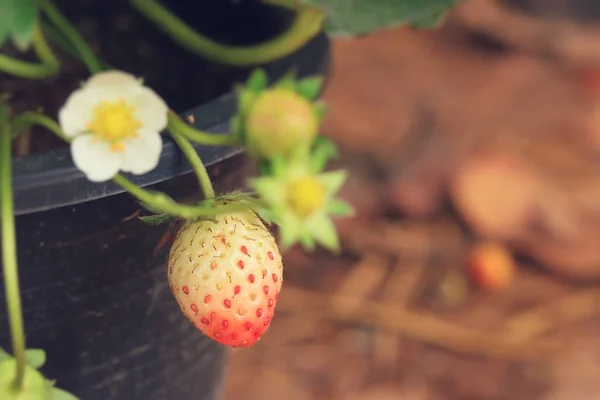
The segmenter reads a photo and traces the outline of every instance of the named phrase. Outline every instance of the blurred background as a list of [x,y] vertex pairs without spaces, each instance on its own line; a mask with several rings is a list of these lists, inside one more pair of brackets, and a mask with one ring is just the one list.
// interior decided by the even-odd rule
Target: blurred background
[[285,256],[285,289],[271,328],[255,347],[230,351],[225,399],[264,400],[501,400],[570,400],[600,398],[600,283],[600,55],[600,4],[595,0],[465,0],[436,31],[423,31],[401,28],[354,39],[336,39],[333,44],[333,72],[324,98],[330,106],[323,132],[338,142],[343,151],[338,164],[351,172],[342,196],[355,206],[356,217],[338,221],[343,245],[340,257],[323,251],[308,255],[295,248]]

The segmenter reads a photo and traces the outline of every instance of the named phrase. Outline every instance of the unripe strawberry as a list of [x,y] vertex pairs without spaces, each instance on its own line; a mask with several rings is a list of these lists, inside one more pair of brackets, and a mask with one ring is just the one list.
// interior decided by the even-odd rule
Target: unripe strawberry
[[275,240],[258,216],[253,211],[221,214],[212,221],[187,222],[183,224],[172,245],[168,262],[168,278],[171,289],[183,313],[205,334],[221,344],[236,347],[248,347],[255,343],[267,329],[272,320],[283,277],[282,259]]
[[311,102],[304,98],[294,91],[286,88],[277,88],[263,91],[253,102],[249,109],[245,123],[246,137],[246,144],[250,153],[261,158],[271,159],[277,156],[288,156],[291,151],[302,143],[312,142],[318,134],[319,120]]

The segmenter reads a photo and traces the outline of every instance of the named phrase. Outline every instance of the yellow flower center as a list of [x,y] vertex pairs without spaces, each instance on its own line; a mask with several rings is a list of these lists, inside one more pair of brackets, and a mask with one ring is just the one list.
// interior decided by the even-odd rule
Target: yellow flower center
[[123,141],[129,138],[134,138],[138,136],[137,130],[143,125],[134,116],[135,107],[128,105],[123,99],[116,101],[103,101],[94,108],[92,120],[87,124],[87,128],[94,133],[96,139],[110,143],[112,152],[124,152],[125,148]]
[[306,217],[310,215],[314,212],[324,207],[326,198],[326,193],[325,189],[321,183],[312,177],[305,177],[294,181],[289,184],[289,203],[294,212],[301,217]]

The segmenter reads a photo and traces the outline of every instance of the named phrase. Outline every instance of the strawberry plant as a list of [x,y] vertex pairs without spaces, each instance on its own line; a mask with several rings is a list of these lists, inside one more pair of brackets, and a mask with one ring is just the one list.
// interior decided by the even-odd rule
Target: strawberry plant
[[[61,384],[39,371],[47,359],[43,350],[26,348],[19,279],[29,279],[19,275],[15,228],[15,208],[12,183],[12,142],[33,127],[43,127],[69,146],[72,162],[88,181],[100,185],[110,181],[124,189],[150,214],[138,218],[152,226],[169,222],[174,238],[165,267],[165,277],[183,314],[201,332],[223,346],[249,347],[262,337],[273,320],[284,277],[282,251],[297,244],[310,251],[319,244],[333,251],[339,251],[337,232],[331,218],[351,215],[351,208],[335,196],[347,177],[344,171],[328,171],[328,163],[336,154],[336,146],[320,133],[320,126],[326,107],[317,100],[322,89],[322,77],[298,78],[292,70],[275,83],[262,68],[256,67],[246,82],[236,87],[238,106],[229,132],[217,134],[202,131],[182,119],[158,93],[144,83],[143,76],[112,68],[92,47],[52,0],[0,0],[0,46],[12,46],[18,50],[0,54],[0,72],[24,79],[39,80],[40,92],[45,78],[59,78],[64,71],[57,49],[69,54],[88,69],[89,77],[65,99],[56,117],[35,109],[15,113],[9,93],[0,97],[0,190],[3,281],[12,346],[11,353],[0,351],[0,398],[4,400],[23,399],[72,399],[77,397],[59,388]],[[433,26],[456,0],[415,1],[402,3],[362,0],[363,9],[352,2],[305,0],[263,0],[269,6],[286,8],[296,16],[292,24],[276,38],[252,45],[237,46],[220,43],[196,31],[157,0],[129,0],[129,5],[179,45],[207,59],[233,66],[255,66],[284,57],[302,47],[324,28],[331,34],[362,34],[396,25]],[[165,141],[173,141],[192,168],[204,198],[199,203],[176,201],[164,192],[145,189],[128,177],[150,173],[158,166]],[[245,149],[261,173],[247,182],[248,190],[216,194],[206,168],[193,145],[236,146]],[[269,228],[277,225],[280,234],[277,240]],[[21,53],[31,51],[35,59]]]

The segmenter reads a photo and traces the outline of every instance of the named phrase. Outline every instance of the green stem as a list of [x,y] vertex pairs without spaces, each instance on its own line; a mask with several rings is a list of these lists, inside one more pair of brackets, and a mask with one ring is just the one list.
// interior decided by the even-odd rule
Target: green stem
[[47,116],[34,112],[27,111],[14,117],[11,124],[12,132],[16,135],[30,126],[35,125],[39,125],[44,127],[52,132],[66,142],[70,142],[72,139],[65,135],[61,128],[54,120]]
[[208,173],[201,159],[189,140],[176,129],[170,126],[169,130],[172,137],[182,152],[186,157],[192,168],[198,180],[200,186],[206,199],[215,197],[215,193]]
[[218,43],[198,33],[156,0],[130,0],[131,5],[147,18],[153,22],[174,40],[182,46],[201,55],[221,63],[238,66],[247,66],[267,63],[283,57],[297,50],[319,33],[325,15],[321,8],[305,6],[298,9],[296,18],[292,25],[286,32],[271,40],[254,46],[233,46]]
[[[148,191],[136,185],[120,174],[117,174],[112,180],[127,191],[152,211],[163,213],[186,219],[193,219],[201,217],[210,217],[224,212],[243,211],[259,206],[259,202],[254,203],[250,202],[243,204],[237,203],[217,206],[213,208],[209,208],[179,204],[163,193]],[[13,118],[12,123],[12,129],[23,129],[32,125],[41,125],[48,129],[67,142],[71,142],[72,138],[66,136],[58,124],[52,119],[44,115],[32,112],[25,112]],[[210,197],[214,196],[211,184],[209,192],[205,192],[205,196]],[[194,170],[198,175],[199,171],[195,168],[204,168],[204,165],[196,165]],[[191,157],[190,161],[193,167],[195,162]],[[203,185],[203,191],[207,187]]]
[[33,63],[19,60],[0,53],[0,70],[4,72],[24,78],[35,79],[39,79],[55,75],[59,71],[60,63],[45,40],[39,25],[34,28],[32,39],[33,47],[36,54],[42,62],[40,63]]
[[210,208],[206,208],[198,206],[191,206],[179,204],[163,193],[159,192],[150,192],[136,185],[119,173],[113,179],[113,181],[130,193],[150,210],[154,212],[167,214],[186,219],[193,219],[201,217],[209,217],[228,212],[242,211],[254,208],[260,204],[259,202],[237,203],[222,205]]
[[16,372],[15,387],[18,391],[22,388],[25,370],[25,344],[22,311],[17,262],[14,211],[12,192],[11,147],[11,137],[10,128],[5,120],[0,122],[0,197],[2,232],[2,249],[3,275],[7,309],[10,327],[13,352],[17,363]]
[[101,63],[87,43],[75,28],[49,0],[38,0],[41,10],[45,13],[48,18],[62,33],[72,44],[81,56],[82,59],[91,73],[96,73],[103,70]]
[[196,143],[200,144],[216,146],[231,146],[236,144],[235,138],[229,134],[210,134],[196,129],[183,121],[176,113],[169,109],[168,116],[168,125],[169,129],[173,129],[179,132],[189,140]]

